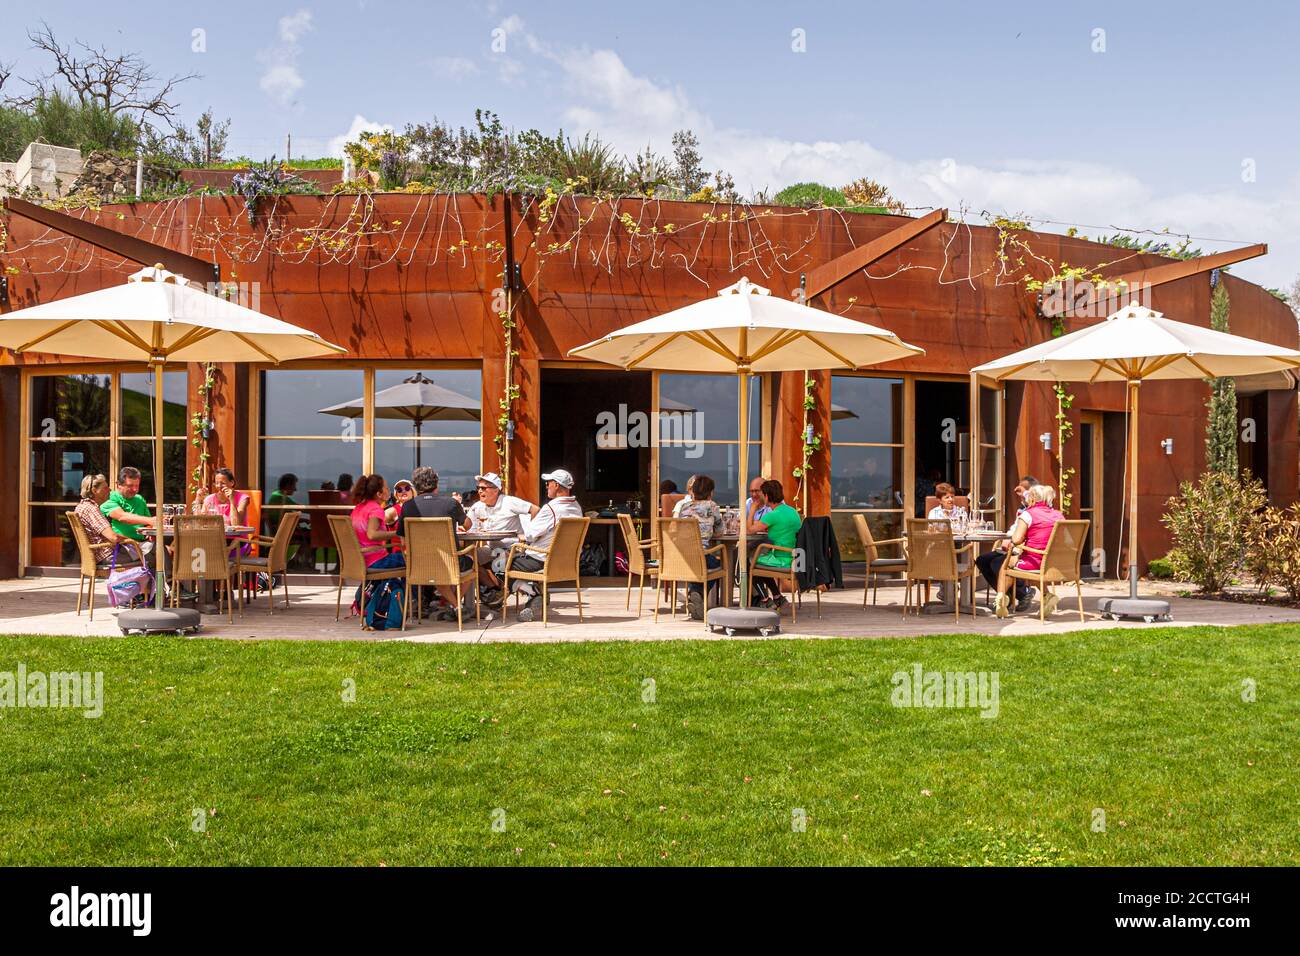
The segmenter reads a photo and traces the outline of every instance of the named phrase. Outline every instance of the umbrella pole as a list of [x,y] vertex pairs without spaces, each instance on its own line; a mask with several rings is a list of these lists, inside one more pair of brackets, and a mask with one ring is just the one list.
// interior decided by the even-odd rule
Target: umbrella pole
[[163,362],[154,362],[153,368],[154,412],[154,473],[156,506],[155,511],[155,548],[157,575],[155,590],[155,608],[162,611],[166,582],[166,552],[163,525],[164,486],[165,482],[163,440],[164,429],[163,420],[164,404],[163,399],[162,378]]
[[421,458],[422,444],[420,440],[422,423],[418,417],[414,420],[415,440],[415,468],[421,467]]
[[1130,487],[1129,492],[1129,568],[1130,598],[1136,599],[1138,595],[1138,536],[1137,532],[1138,512],[1137,494],[1138,490],[1138,437],[1139,433],[1138,418],[1140,380],[1129,380],[1128,385],[1130,411],[1129,464]]
[[750,604],[747,551],[747,534],[748,516],[746,512],[746,497],[748,485],[748,371],[742,370],[739,377],[739,456],[738,454],[740,521],[738,549],[738,575],[741,593],[741,609],[748,608]]

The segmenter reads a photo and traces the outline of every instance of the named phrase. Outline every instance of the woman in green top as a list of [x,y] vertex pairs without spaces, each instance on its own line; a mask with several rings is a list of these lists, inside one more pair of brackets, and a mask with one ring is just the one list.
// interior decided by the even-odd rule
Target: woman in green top
[[[754,502],[761,508],[764,503],[769,509],[749,525],[749,533],[767,535],[767,542],[779,547],[793,549],[803,520],[794,508],[784,502],[783,486],[776,480],[769,480],[762,483],[760,495],[762,501]],[[759,606],[781,609],[788,602],[781,594],[778,582],[770,578],[754,578],[753,603]],[[756,559],[756,563],[766,567],[787,568],[791,567],[791,556],[788,552],[776,551],[766,551]]]

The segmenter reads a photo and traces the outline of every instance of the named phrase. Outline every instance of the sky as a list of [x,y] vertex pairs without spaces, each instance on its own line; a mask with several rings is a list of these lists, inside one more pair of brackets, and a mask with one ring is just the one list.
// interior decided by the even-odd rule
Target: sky
[[659,2],[655,5],[494,0],[430,3],[342,0],[335,2],[51,3],[6,14],[0,56],[20,77],[42,64],[24,36],[42,14],[58,37],[140,53],[160,74],[202,74],[177,89],[185,121],[208,109],[231,120],[231,154],[283,157],[288,134],[296,156],[341,155],[341,144],[362,130],[430,120],[471,125],[475,108],[492,109],[512,128],[597,134],[628,155],[648,146],[668,154],[673,131],[690,127],[699,138],[705,165],[729,171],[744,192],[811,180],[837,186],[864,175],[884,183],[911,208],[945,207],[978,223],[984,214],[1028,215],[1046,232],[1077,226],[1088,236],[1139,229],[1188,235],[1206,252],[1267,241],[1270,255],[1233,267],[1236,274],[1268,286],[1289,287],[1300,272],[1300,130],[1293,109],[1300,70],[1294,51],[1300,5],[1252,2],[961,2],[889,3]]

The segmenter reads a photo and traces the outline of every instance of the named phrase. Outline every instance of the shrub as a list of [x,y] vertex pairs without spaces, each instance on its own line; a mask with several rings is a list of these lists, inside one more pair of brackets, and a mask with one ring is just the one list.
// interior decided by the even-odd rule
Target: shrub
[[1276,586],[1284,589],[1293,601],[1300,600],[1300,509],[1294,506],[1286,509],[1268,507],[1256,516],[1250,525],[1246,568],[1261,588]]
[[1152,559],[1148,564],[1148,574],[1150,578],[1164,580],[1173,578],[1174,574],[1173,565],[1170,554],[1164,557]]
[[1246,568],[1248,543],[1256,512],[1264,507],[1267,501],[1261,483],[1247,475],[1241,479],[1219,473],[1205,473],[1195,484],[1182,482],[1179,494],[1168,501],[1169,510],[1161,519],[1172,535],[1174,548],[1168,556],[1175,578],[1197,584],[1203,593],[1218,593]]
[[781,190],[774,198],[774,205],[795,206],[808,208],[822,206],[844,207],[848,204],[844,195],[840,190],[817,183],[805,182],[792,185]]

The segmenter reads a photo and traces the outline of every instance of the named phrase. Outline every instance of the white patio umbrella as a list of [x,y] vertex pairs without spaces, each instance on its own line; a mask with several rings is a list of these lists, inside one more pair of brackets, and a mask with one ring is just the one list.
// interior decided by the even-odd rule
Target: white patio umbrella
[[[158,266],[143,269],[127,278],[126,283],[0,315],[0,346],[18,352],[38,352],[147,363],[153,374],[154,404],[154,473],[157,518],[161,518],[164,490],[161,375],[166,362],[277,362],[347,352],[311,332],[206,292],[205,288]],[[157,556],[159,582],[154,594],[160,623],[168,615],[162,611],[166,560],[159,526]]]
[[[479,421],[481,416],[480,401],[439,385],[420,371],[400,383],[375,393],[373,401],[373,413],[376,418],[412,421],[415,434],[415,463],[418,468],[421,462],[421,445],[419,441],[424,421]],[[364,397],[320,409],[320,413],[356,419],[364,416]]]
[[657,370],[736,374],[739,378],[739,451],[741,524],[738,559],[743,606],[748,606],[747,555],[747,530],[743,517],[748,475],[748,381],[750,374],[818,369],[855,369],[925,353],[923,349],[901,341],[893,332],[784,299],[744,278],[709,298],[613,332],[600,339],[571,350],[568,355],[603,362],[629,370]]
[[[1198,379],[1266,373],[1300,366],[1300,351],[1168,319],[1163,314],[1133,303],[1108,316],[1107,320],[971,369],[1000,383],[1009,380],[1038,381],[1126,382],[1129,419],[1129,555],[1130,601],[1137,601],[1137,502],[1138,396],[1141,383],[1148,380]],[[1169,613],[1167,602],[1155,601],[1114,612],[1155,616]]]

